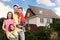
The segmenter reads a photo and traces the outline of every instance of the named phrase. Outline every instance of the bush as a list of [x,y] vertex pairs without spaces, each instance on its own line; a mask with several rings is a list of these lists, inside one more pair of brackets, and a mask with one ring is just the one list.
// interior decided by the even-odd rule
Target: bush
[[50,37],[49,39],[50,35],[52,29],[42,29],[44,30],[39,29],[33,32],[27,31],[26,34],[26,40],[50,40]]
[[3,30],[0,30],[0,40],[4,40],[4,34]]

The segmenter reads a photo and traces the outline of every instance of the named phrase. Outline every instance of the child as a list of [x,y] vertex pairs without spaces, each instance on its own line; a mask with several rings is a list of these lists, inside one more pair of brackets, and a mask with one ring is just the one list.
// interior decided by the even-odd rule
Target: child
[[16,30],[15,31],[15,26],[12,24],[10,24],[9,27],[9,32],[6,33],[9,40],[18,40],[18,34]]
[[19,18],[19,22],[20,28],[21,26],[24,31],[25,31],[25,27],[24,26],[26,21],[24,16],[23,13],[23,8],[21,6],[18,10],[19,14],[18,13]]
[[19,32],[18,34],[20,35],[19,39],[24,40],[25,40],[25,32],[24,34],[25,30],[25,26],[24,28],[25,24],[25,20],[26,21],[24,16],[23,13],[23,8],[21,7],[19,8],[18,9],[19,14],[18,15],[19,19],[19,23],[18,27],[21,28],[22,28],[23,31]]

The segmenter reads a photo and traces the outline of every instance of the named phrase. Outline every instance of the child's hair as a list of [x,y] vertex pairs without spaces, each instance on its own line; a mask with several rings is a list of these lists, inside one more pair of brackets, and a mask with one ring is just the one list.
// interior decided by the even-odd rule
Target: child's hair
[[23,12],[23,9],[24,8],[20,7],[17,9],[22,9]]
[[12,23],[11,25],[10,23],[9,28],[10,33],[12,30],[11,31],[11,26],[15,27]]

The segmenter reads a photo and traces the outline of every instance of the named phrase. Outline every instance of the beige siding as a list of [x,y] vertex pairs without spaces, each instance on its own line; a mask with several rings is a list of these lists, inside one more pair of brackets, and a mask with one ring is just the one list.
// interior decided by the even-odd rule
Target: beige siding
[[[38,26],[47,26],[48,25],[47,20],[47,18],[44,18],[44,23],[40,23],[40,18],[38,17],[34,18],[33,18],[29,20],[29,24],[36,24]],[[52,19],[50,19],[50,23],[48,24],[52,23]]]
[[29,24],[37,24],[37,17],[29,20]]

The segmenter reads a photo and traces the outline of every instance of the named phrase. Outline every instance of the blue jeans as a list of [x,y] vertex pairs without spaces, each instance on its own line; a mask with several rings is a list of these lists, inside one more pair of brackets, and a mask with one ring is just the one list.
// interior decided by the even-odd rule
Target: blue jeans
[[20,22],[20,24],[18,25],[24,26],[25,24],[25,22]]
[[21,40],[25,40],[25,35],[24,31],[22,31],[18,32],[19,35]]

